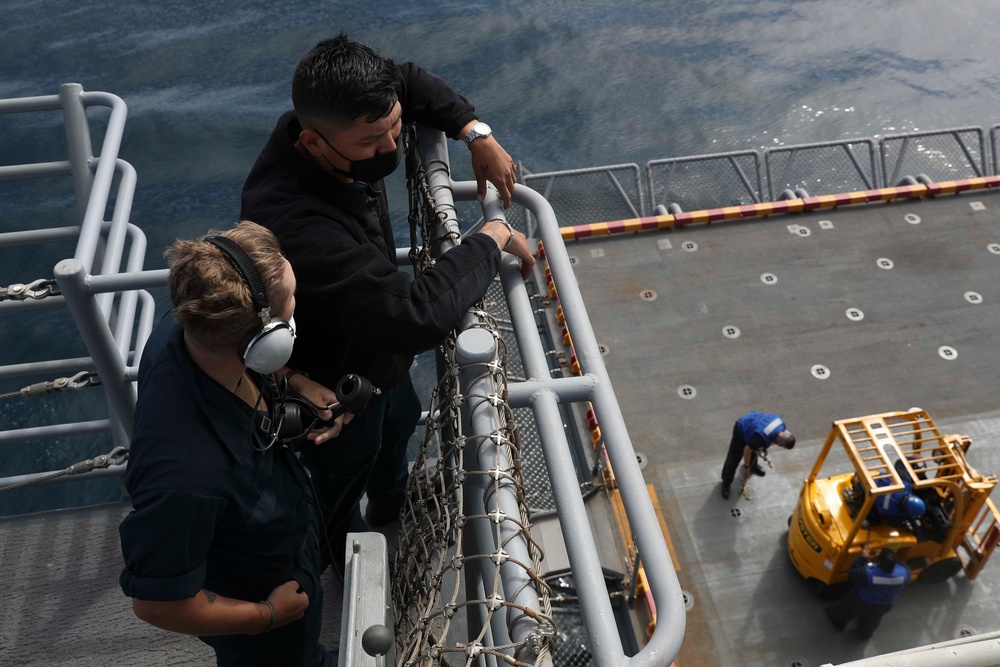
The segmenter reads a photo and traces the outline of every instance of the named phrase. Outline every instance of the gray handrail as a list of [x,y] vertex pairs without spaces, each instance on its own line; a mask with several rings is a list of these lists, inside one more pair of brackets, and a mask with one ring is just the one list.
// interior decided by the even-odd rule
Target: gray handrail
[[[982,128],[971,126],[965,127],[915,132],[884,136],[879,140],[879,150],[881,158],[883,182],[887,186],[896,186],[903,175],[902,168],[912,140],[924,138],[950,136],[962,151],[963,155],[977,178],[985,173],[987,161],[986,148]],[[979,158],[975,158],[962,136],[966,133],[972,133],[976,139],[979,151]],[[891,171],[888,164],[889,156],[889,146],[895,142],[901,142],[901,146]]]
[[[436,256],[455,246],[460,229],[453,193],[454,183],[451,179],[446,137],[439,131],[420,131],[418,138],[418,152],[425,169],[429,192],[434,199],[437,218],[432,234],[437,241],[434,250]],[[483,374],[481,364],[494,357],[496,342],[492,335],[475,327],[478,318],[468,313],[458,328],[463,329],[456,342],[456,356],[465,396],[485,396],[499,391]],[[492,406],[487,402],[469,400],[462,411],[463,433],[487,437],[480,448],[478,438],[468,438],[465,459],[467,464],[483,470],[510,470],[513,466],[500,444],[486,444],[496,427]],[[465,554],[493,554],[499,548],[505,549],[515,562],[530,563],[529,548],[523,537],[506,527],[500,529],[506,536],[496,544],[493,527],[481,522],[473,522],[465,529],[464,538],[468,543]],[[511,486],[503,485],[494,493],[491,486],[481,485],[480,478],[474,477],[463,485],[465,513],[469,515],[487,515],[491,508],[500,508],[507,516],[518,516],[518,499]],[[506,619],[497,613],[492,615],[489,623],[476,616],[482,609],[472,604],[468,609],[474,620],[469,623],[485,628],[493,646],[517,643],[526,651],[525,642],[536,630],[537,623],[527,614],[507,627]],[[539,594],[521,568],[505,563],[499,571],[504,598],[535,612],[540,612]],[[486,588],[493,585],[490,561],[481,561],[480,566],[468,565],[465,571],[467,598],[486,598]],[[489,183],[481,208],[484,220],[506,217],[497,190]],[[495,656],[483,655],[481,662],[489,666],[499,664]],[[546,655],[539,667],[552,665],[551,655]],[[528,663],[528,656],[515,653],[515,658]],[[477,195],[474,182],[471,200]],[[519,290],[525,290],[523,280]]]
[[[532,306],[515,259],[506,255],[500,273],[528,382],[509,385],[508,401],[515,407],[530,407],[534,411],[555,500],[588,634],[594,638],[590,647],[597,666],[661,667],[671,663],[679,651],[686,624],[683,594],[643,478],[581,294],[554,213],[545,198],[525,186],[516,185],[513,201],[529,209],[536,218],[548,264],[559,291],[559,298],[583,373],[583,378],[551,378],[543,344],[539,339]],[[559,402],[590,400],[600,421],[603,439],[616,476],[628,519],[644,562],[657,564],[646,569],[658,615],[657,625],[647,644],[632,658],[624,655],[596,548],[559,409]],[[464,200],[474,197],[475,183],[455,183],[455,199]]]
[[[129,222],[136,180],[135,170],[129,163],[118,158],[127,111],[124,101],[110,93],[84,92],[79,83],[61,84],[58,94],[0,101],[0,114],[62,110],[69,160],[0,166],[1,180],[71,176],[75,190],[79,226],[8,232],[0,236],[0,245],[9,246],[76,239],[75,258],[58,263],[53,272],[61,294],[34,300],[0,302],[0,311],[67,306],[73,316],[91,357],[49,360],[0,366],[0,378],[49,372],[97,371],[110,403],[110,419],[71,424],[57,424],[0,432],[0,443],[17,441],[26,437],[48,438],[108,431],[117,444],[126,446],[134,415],[136,367],[145,341],[153,326],[155,306],[151,295],[143,289],[166,284],[166,271],[143,272],[147,239],[141,229]],[[93,155],[87,109],[98,106],[111,108],[99,158]],[[0,479],[0,489],[33,479],[46,480],[57,470]],[[56,479],[69,480],[122,473],[124,465]],[[110,222],[104,219],[116,175],[119,179]],[[116,311],[113,292],[122,292]],[[135,351],[130,349],[133,333],[137,342]],[[127,244],[129,251],[123,268],[122,262]]]
[[[602,173],[606,175],[611,184],[613,190],[635,218],[645,215],[645,198],[642,187],[640,167],[634,163],[624,163],[595,167],[549,172],[530,173],[524,176],[525,185],[536,181],[544,181],[543,197],[549,199],[557,177],[577,176]],[[639,200],[637,209],[621,182],[615,175],[616,171],[631,171],[636,187]]]
[[[517,184],[513,200],[536,216],[551,272],[559,288],[560,302],[573,337],[575,350],[585,376],[581,378],[551,378],[544,348],[538,335],[534,312],[515,258],[505,254],[501,268],[501,279],[528,382],[509,384],[508,402],[514,407],[530,407],[534,413],[584,619],[589,635],[594,638],[590,647],[598,667],[662,667],[670,664],[679,651],[686,623],[682,591],[645,484],[567,254],[554,213],[546,200],[536,191]],[[658,615],[658,623],[646,646],[631,658],[624,654],[597,551],[597,546],[584,504],[559,409],[560,402],[590,400],[598,417],[631,527],[644,560],[658,566],[646,569]],[[476,197],[476,182],[459,182],[452,184],[456,201],[472,201]]]
[[[591,641],[590,649],[597,667],[663,667],[671,663],[679,651],[686,623],[682,591],[643,478],[581,294],[552,207],[542,195],[524,185],[515,186],[513,201],[535,216],[548,261],[584,375],[580,377],[552,378],[530,298],[515,257],[503,254],[500,277],[518,347],[528,380],[520,383],[508,378],[508,403],[513,407],[527,407],[533,410],[584,619]],[[657,611],[657,625],[646,646],[632,658],[625,655],[599,559],[596,540],[588,519],[559,403],[591,401],[599,420],[627,515],[644,561],[657,565],[646,569]],[[441,164],[441,168],[427,177],[436,197],[473,202],[478,192],[475,181],[451,182],[444,136],[420,141],[420,150],[425,162]],[[492,187],[482,207],[486,220],[504,213]],[[447,215],[449,225],[458,222]]]
[[[98,249],[102,226],[115,172],[118,167],[118,152],[121,144],[127,112],[126,105],[121,98],[107,93],[95,92],[84,93],[80,87],[80,101],[85,106],[106,106],[112,108],[100,156],[96,166],[84,216],[81,225],[80,237],[74,257],[82,262],[86,271],[91,272]],[[74,86],[79,84],[64,84],[63,88]],[[74,177],[78,178],[76,168],[74,168]],[[69,137],[70,125],[66,129]]]

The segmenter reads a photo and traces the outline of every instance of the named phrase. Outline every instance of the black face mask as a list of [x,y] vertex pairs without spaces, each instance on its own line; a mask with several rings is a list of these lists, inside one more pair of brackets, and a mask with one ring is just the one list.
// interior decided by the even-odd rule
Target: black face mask
[[349,170],[345,171],[334,166],[330,161],[326,160],[333,171],[353,180],[369,183],[376,183],[395,171],[401,160],[402,150],[401,141],[396,141],[396,149],[390,152],[378,153],[372,157],[360,160],[350,160],[336,149],[324,136],[317,131],[317,133],[332,150],[349,162],[350,166]]

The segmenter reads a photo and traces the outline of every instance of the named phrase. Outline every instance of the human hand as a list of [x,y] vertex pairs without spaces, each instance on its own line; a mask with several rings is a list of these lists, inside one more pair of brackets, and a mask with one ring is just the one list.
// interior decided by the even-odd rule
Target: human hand
[[535,260],[524,234],[515,230],[510,243],[506,251],[519,258],[521,263],[521,272],[522,278],[526,280],[531,276],[535,262]]
[[504,209],[509,208],[516,181],[516,167],[512,158],[495,139],[493,135],[473,140],[469,145],[472,156],[472,165],[477,183],[477,201],[482,202],[485,198],[487,190],[487,182],[492,183],[496,188],[503,204]]
[[275,619],[271,629],[287,625],[303,617],[310,604],[309,597],[301,588],[298,582],[293,579],[278,586],[268,595],[267,600],[273,605],[275,612]]
[[[310,379],[303,374],[299,373],[289,377],[287,384],[315,406],[328,406],[339,402],[339,399],[334,391]],[[349,413],[338,416],[334,421],[332,410],[328,409],[316,411],[316,417],[325,422],[332,422],[328,425],[312,430],[306,435],[307,439],[318,445],[338,436],[343,426],[349,423],[353,419],[353,415]]]
[[[339,416],[327,426],[315,429],[307,433],[306,438],[311,441],[317,446],[339,436],[343,426],[351,422],[354,416],[352,413],[344,413]],[[321,420],[328,421],[332,414],[332,410],[325,410],[320,413]]]

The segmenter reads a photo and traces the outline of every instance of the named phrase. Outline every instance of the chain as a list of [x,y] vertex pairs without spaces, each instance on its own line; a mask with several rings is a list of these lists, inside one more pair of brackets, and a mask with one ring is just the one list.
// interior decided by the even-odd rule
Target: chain
[[[420,229],[421,235],[425,237],[424,227],[421,223],[420,207],[419,183],[424,177],[422,167],[418,165],[415,144],[415,129],[413,125],[406,125],[402,137],[404,152],[406,159],[406,167],[408,202],[408,224],[410,232],[410,244],[409,259],[415,268],[420,265],[420,252],[417,240],[417,230]],[[421,247],[426,248],[425,241]]]
[[[415,272],[419,275],[434,264],[428,243],[429,231],[428,211],[433,209],[433,199],[430,195],[427,184],[425,164],[417,162],[415,126],[409,125],[403,135],[404,150],[407,160],[408,222],[410,233],[410,246],[409,257]],[[419,244],[417,238],[418,230],[420,237]]]
[[[748,489],[749,480],[752,475],[752,471],[748,472],[744,470],[744,478],[740,492],[743,497],[748,500],[751,500],[751,495]],[[763,449],[756,451],[757,459],[762,460],[767,464],[769,468],[773,469],[773,465]],[[757,465],[755,461],[754,465]]]
[[[436,242],[448,237],[454,243],[460,243],[460,235],[453,231],[449,231],[444,224],[448,218],[445,205],[438,203],[431,191],[429,182],[426,177],[427,166],[434,163],[427,163],[421,166],[421,172],[424,177],[419,182],[421,194],[423,198],[424,205],[425,235],[430,237],[430,220],[436,221],[444,232],[440,237],[433,237],[432,241]],[[438,169],[446,169],[445,163],[436,163]],[[446,207],[455,212],[454,203]]]
[[773,469],[773,465],[767,456],[765,451],[762,449],[757,452],[758,458],[763,461],[767,464],[769,468]]
[[63,377],[52,380],[37,383],[24,387],[18,391],[0,394],[0,399],[16,397],[36,397],[58,392],[77,390],[102,384],[95,372],[83,371],[69,377]]
[[27,284],[19,283],[15,283],[5,287],[0,287],[0,302],[5,301],[23,301],[28,298],[38,300],[51,296],[59,296],[61,293],[54,279],[38,279]]
[[63,470],[22,482],[0,488],[0,491],[6,491],[38,484],[63,476],[78,475],[90,472],[96,469],[103,469],[124,464],[128,458],[128,451],[125,447],[117,446],[108,453],[78,462]]
[[[404,146],[408,160],[407,184],[409,200],[409,223],[411,234],[410,259],[418,275],[435,264],[435,260],[431,255],[431,246],[447,237],[455,243],[460,243],[460,234],[447,230],[444,224],[448,219],[447,210],[456,211],[453,204],[446,206],[438,202],[433,194],[427,177],[429,169],[436,170],[447,170],[446,163],[438,161],[427,161],[416,164],[415,136],[407,132],[404,136]],[[438,223],[444,231],[441,236],[431,237],[433,223]],[[421,242],[417,246],[417,229],[419,229]],[[410,164],[411,155],[413,159]]]

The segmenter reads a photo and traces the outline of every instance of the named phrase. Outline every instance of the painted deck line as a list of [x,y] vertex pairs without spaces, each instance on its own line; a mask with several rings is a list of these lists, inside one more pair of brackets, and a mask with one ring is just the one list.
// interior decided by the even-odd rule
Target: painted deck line
[[613,234],[661,229],[729,220],[764,217],[775,214],[797,213],[884,201],[930,197],[1000,187],[1000,174],[975,178],[859,191],[805,198],[719,208],[673,214],[592,223],[563,228],[561,232],[565,241]]

